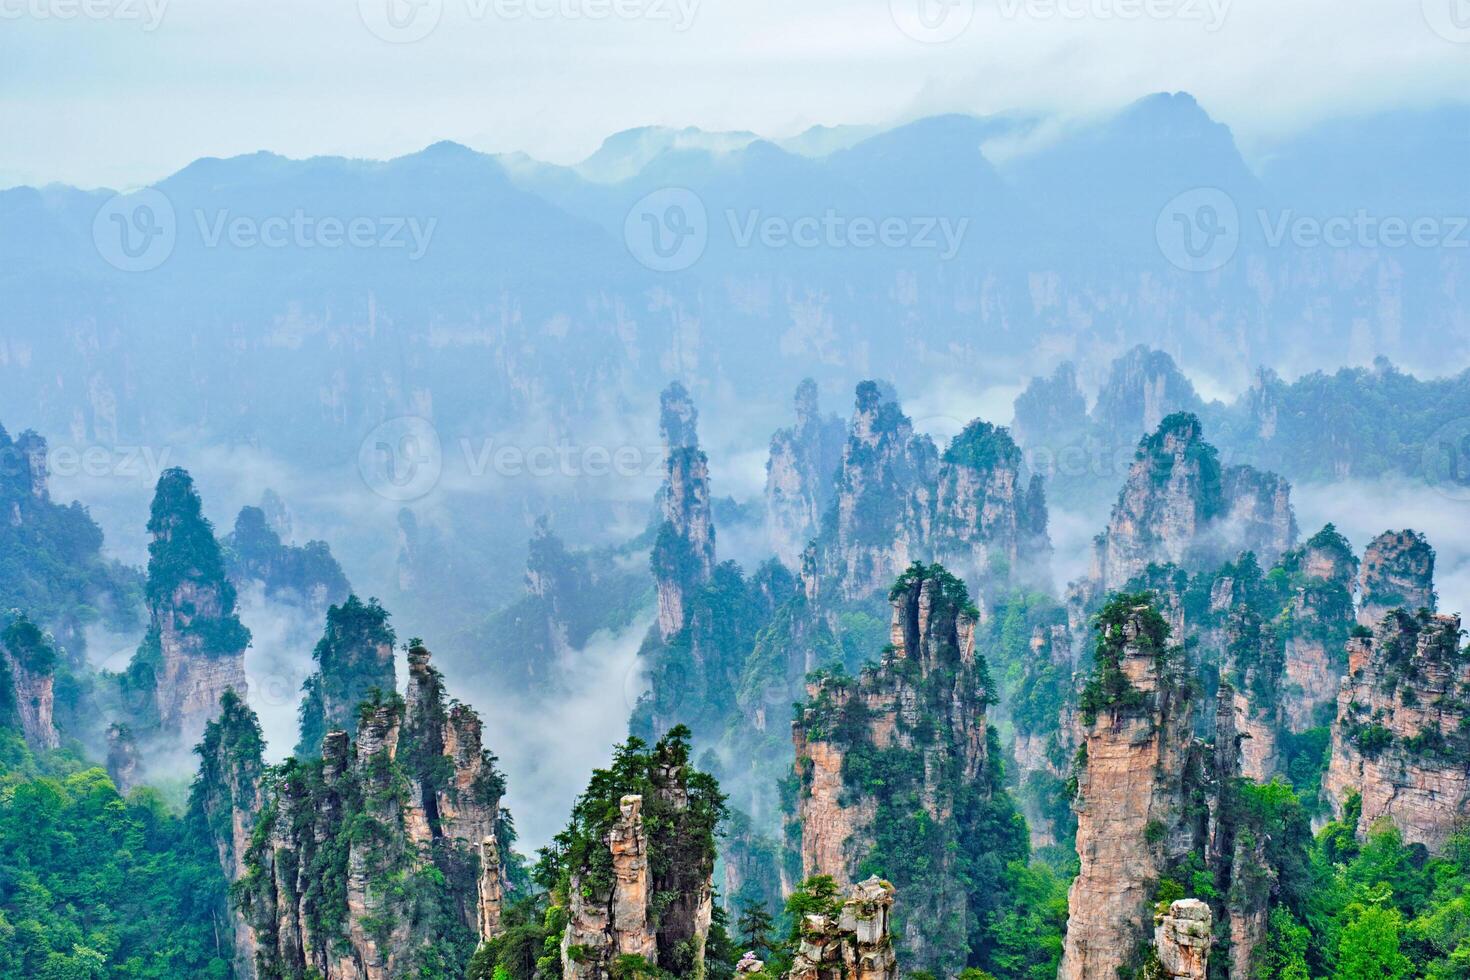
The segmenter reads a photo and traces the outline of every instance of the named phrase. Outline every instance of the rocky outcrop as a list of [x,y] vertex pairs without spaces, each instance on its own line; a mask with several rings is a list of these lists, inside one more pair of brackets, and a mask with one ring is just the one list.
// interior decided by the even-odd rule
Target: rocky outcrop
[[19,616],[0,632],[0,717],[13,712],[25,740],[33,751],[42,752],[57,748],[60,744],[60,736],[54,721],[55,699],[55,671],[60,658],[52,640],[24,616]]
[[1285,669],[1282,703],[1290,730],[1299,732],[1326,722],[1321,716],[1335,704],[1338,684],[1345,668],[1345,642],[1353,621],[1353,590],[1359,564],[1347,542],[1330,523],[1311,538],[1288,565],[1293,593],[1284,619]]
[[[408,698],[377,689],[358,709],[356,743],[342,730],[327,732],[318,759],[290,759],[264,784],[261,814],[245,857],[245,876],[238,888],[243,916],[259,938],[257,963],[261,976],[320,976],[328,980],[376,980],[416,974],[433,958],[466,961],[478,942],[498,929],[504,892],[498,835],[503,781],[481,744],[479,719],[471,710],[448,699],[427,651],[414,641],[411,646]],[[325,890],[323,882],[342,883]]]
[[1075,803],[1080,870],[1069,891],[1069,918],[1059,979],[1084,980],[1116,976],[1146,935],[1154,883],[1198,842],[1188,809],[1195,699],[1176,650],[1171,652],[1168,626],[1158,612],[1137,597],[1125,595],[1111,601],[1099,616],[1094,671],[1081,699],[1083,734]]
[[387,613],[374,598],[365,604],[354,594],[340,605],[333,605],[327,610],[325,632],[311,654],[318,668],[303,684],[304,699],[300,710],[301,736],[295,752],[300,756],[315,755],[327,731],[342,730],[352,734],[356,728],[356,708],[374,690],[391,691],[395,688],[394,665],[394,645],[396,638]]
[[108,752],[106,762],[106,766],[109,776],[122,794],[126,794],[139,783],[139,763],[137,746],[131,731],[127,726],[119,723],[114,723],[109,726],[107,733]]
[[[254,825],[262,807],[262,784],[265,768],[263,757],[264,740],[256,717],[232,690],[222,695],[220,715],[206,726],[204,737],[195,750],[202,760],[191,791],[190,808],[209,830],[226,882],[241,881],[247,874],[246,858]],[[237,977],[257,977],[258,938],[243,914],[232,908],[228,917],[233,926],[234,961]]]
[[1154,431],[1166,417],[1178,412],[1196,413],[1204,407],[1192,385],[1168,354],[1139,345],[1131,349],[1112,363],[1108,377],[1099,392],[1092,414],[1094,424],[1107,443],[1120,448],[1134,444],[1141,435]]
[[800,569],[802,551],[818,531],[821,519],[832,499],[834,478],[842,457],[842,450],[846,437],[846,426],[836,414],[824,416],[820,412],[816,383],[809,378],[800,383],[795,396],[796,425],[773,434],[766,470],[765,504],[769,537],[776,556],[793,572]]
[[217,715],[221,696],[231,689],[243,698],[247,689],[243,655],[251,637],[235,613],[236,592],[226,576],[220,549],[188,473],[176,468],[165,471],[158,482],[148,526],[151,536],[146,594],[149,612],[149,630],[124,679],[125,694],[142,728],[181,733],[192,742],[199,737],[206,723]]
[[1124,587],[1130,580],[1145,573],[1149,565],[1171,563],[1190,571],[1215,564],[1243,549],[1252,551],[1265,562],[1274,562],[1295,543],[1296,527],[1285,480],[1244,467],[1221,468],[1215,449],[1203,440],[1201,424],[1193,414],[1177,413],[1164,419],[1157,430],[1140,444],[1105,531],[1097,539],[1090,579],[1073,592],[1086,605]]
[[[244,507],[238,514],[233,531],[223,542],[228,574],[237,588],[249,582],[259,584],[267,597],[317,610],[345,601],[351,591],[346,577],[325,541],[311,541],[301,547],[284,542],[276,529],[272,527],[264,510],[259,507]],[[277,496],[274,503],[281,506]]]
[[1389,610],[1400,609],[1413,613],[1422,608],[1434,611],[1436,607],[1436,595],[1433,585],[1435,555],[1424,536],[1411,530],[1384,532],[1368,544],[1360,567],[1358,624],[1371,629],[1375,628]]
[[1360,834],[1382,817],[1392,819],[1407,841],[1437,850],[1463,825],[1470,808],[1470,658],[1461,647],[1459,617],[1433,614],[1422,608],[1416,614],[1397,609],[1387,613],[1369,636],[1355,635],[1348,645],[1348,673],[1341,683],[1332,738],[1331,762],[1323,785],[1327,797],[1340,812],[1353,792],[1361,796]]
[[890,883],[873,876],[853,886],[837,915],[808,914],[800,925],[800,942],[786,980],[896,980],[900,976],[889,925],[896,891]]
[[580,873],[574,873],[569,894],[568,921],[561,945],[564,980],[589,980],[607,977],[613,960],[622,955],[637,955],[649,963],[657,962],[657,940],[648,909],[652,890],[647,838],[642,819],[642,796],[627,795],[619,803],[620,814],[603,840],[611,857],[611,886],[605,895]]
[[715,532],[712,519],[707,458],[698,446],[697,413],[685,388],[675,381],[661,394],[661,427],[665,456],[665,478],[661,492],[663,520],[653,549],[652,563],[658,594],[658,629],[665,642],[684,627],[689,594],[709,580],[715,564]]
[[[599,771],[574,810],[572,824],[558,839],[561,860],[554,896],[565,903],[566,926],[559,940],[563,980],[606,980],[621,973],[620,957],[639,957],[648,966],[679,976],[702,977],[705,970],[705,944],[713,919],[714,830],[724,810],[719,799],[710,795],[711,783],[688,766],[688,729],[674,729],[649,752],[641,742],[632,741],[619,750],[616,771]],[[617,793],[635,786],[643,791]]]
[[[864,669],[858,678],[828,674],[812,682],[792,728],[799,790],[794,817],[800,832],[803,876],[828,875],[841,884],[853,882],[860,864],[877,868],[903,891],[910,914],[902,940],[917,966],[933,968],[964,939],[948,931],[965,922],[970,899],[955,872],[961,856],[981,848],[1004,848],[1005,841],[981,838],[979,815],[998,788],[985,709],[992,699],[985,661],[974,649],[977,614],[962,582],[941,567],[914,564],[893,586],[891,640],[878,664]],[[944,839],[927,858],[934,863],[922,880],[878,846],[878,826],[890,837],[915,820]]]
[[[1181,899],[1173,902],[1167,910],[1155,915],[1154,943],[1161,980],[1207,980],[1210,953],[1213,941],[1213,915],[1209,905],[1197,899]],[[1241,980],[1245,980],[1248,974],[1240,974]]]
[[885,400],[876,382],[859,384],[856,404],[836,481],[835,499],[818,536],[803,557],[802,576],[807,597],[837,602],[860,600],[878,594],[913,561],[943,561],[977,585],[1040,582],[1050,574],[1046,503],[1041,479],[1024,475],[1021,452],[1007,431],[976,419],[952,440],[941,458],[929,436],[917,433],[896,402]]

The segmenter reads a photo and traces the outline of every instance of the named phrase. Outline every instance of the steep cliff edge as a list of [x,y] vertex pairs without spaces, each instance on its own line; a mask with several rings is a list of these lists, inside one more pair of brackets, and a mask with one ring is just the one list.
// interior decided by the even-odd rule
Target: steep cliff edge
[[57,748],[61,740],[55,724],[55,674],[61,658],[53,643],[37,626],[23,615],[13,619],[0,633],[0,722],[7,721],[13,716],[32,751],[41,752]]
[[962,581],[938,566],[913,565],[891,588],[891,641],[878,664],[865,668],[857,678],[827,672],[814,680],[793,724],[798,788],[792,817],[799,834],[803,876],[826,875],[849,884],[870,871],[892,881],[904,896],[905,914],[897,926],[906,958],[922,969],[940,969],[965,960],[969,925],[996,896],[988,893],[979,861],[1025,856],[1024,828],[1000,785],[999,750],[985,713],[993,697],[986,663],[973,646],[977,615]]
[[1420,843],[1437,852],[1463,823],[1470,808],[1470,656],[1461,646],[1459,616],[1435,615],[1422,608],[1413,614],[1398,608],[1386,614],[1368,636],[1361,631],[1348,642],[1348,674],[1341,683],[1333,732],[1331,760],[1323,789],[1339,811],[1354,792],[1361,795],[1362,832],[1379,818],[1390,817],[1409,843]]
[[147,527],[151,535],[146,593],[150,628],[122,680],[126,706],[139,730],[182,733],[191,743],[197,740],[207,722],[217,715],[221,695],[231,689],[244,698],[247,688],[243,657],[251,635],[236,616],[236,591],[227,578],[219,546],[190,476],[180,468],[166,470],[158,482]]
[[1191,758],[1195,695],[1179,650],[1170,646],[1168,625],[1145,597],[1124,594],[1113,598],[1098,617],[1094,671],[1081,697],[1083,739],[1077,763],[1077,848],[1081,868],[1070,889],[1068,926],[1059,980],[1113,977],[1136,956],[1150,920],[1154,885],[1196,846],[1196,832],[1189,809],[1189,782],[1197,765]]

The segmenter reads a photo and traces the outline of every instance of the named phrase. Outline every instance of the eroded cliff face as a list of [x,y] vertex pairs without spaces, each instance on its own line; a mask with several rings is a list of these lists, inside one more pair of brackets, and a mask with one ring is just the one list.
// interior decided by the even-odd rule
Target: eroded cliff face
[[1353,620],[1353,590],[1359,564],[1345,539],[1329,524],[1305,544],[1294,566],[1293,593],[1285,619],[1285,684],[1281,695],[1290,730],[1299,732],[1326,722],[1321,716],[1335,704],[1338,683],[1345,668],[1345,641]]
[[217,715],[221,696],[231,689],[243,698],[247,690],[243,656],[251,636],[235,613],[235,591],[226,576],[220,550],[188,473],[176,468],[165,471],[159,481],[151,509],[147,599],[150,619],[148,633],[124,678],[125,696],[141,728],[181,734],[191,743],[202,734],[205,724]]
[[[1172,902],[1168,909],[1155,917],[1154,942],[1160,970],[1162,980],[1206,980],[1209,974],[1209,958],[1213,940],[1213,916],[1209,905],[1197,899],[1183,899]],[[1240,974],[1241,980],[1245,980],[1246,974]]]
[[611,859],[611,887],[598,888],[581,868],[573,874],[568,898],[567,925],[561,944],[564,980],[597,980],[608,977],[612,963],[620,955],[636,955],[653,964],[657,961],[657,939],[649,915],[649,902],[653,888],[649,867],[648,842],[642,819],[643,798],[635,794],[621,798],[618,817],[603,840]]
[[652,560],[658,595],[658,629],[665,642],[685,625],[689,593],[709,581],[715,562],[715,532],[712,519],[707,458],[698,445],[696,411],[685,387],[675,381],[661,394],[661,431],[665,452],[665,478],[661,493],[663,520],[654,546]]
[[801,941],[786,980],[897,980],[900,974],[889,928],[894,899],[894,886],[874,876],[853,886],[837,915],[810,914],[801,922]]
[[[204,738],[196,749],[201,765],[192,787],[190,805],[208,827],[226,882],[241,881],[247,874],[246,858],[255,822],[262,808],[262,782],[265,771],[263,756],[264,742],[257,718],[232,690],[222,695],[220,715],[206,726]],[[234,961],[238,977],[256,977],[258,944],[255,932],[239,909],[232,906],[228,917],[233,926]]]
[[1412,530],[1384,532],[1368,544],[1363,555],[1359,585],[1358,624],[1373,630],[1391,609],[1403,609],[1412,613],[1423,607],[1433,612],[1436,607],[1436,596],[1433,585],[1435,555],[1424,536]]
[[1195,701],[1177,649],[1170,650],[1168,625],[1151,606],[1120,601],[1110,605],[1099,620],[1096,665],[1082,701],[1083,738],[1075,803],[1080,870],[1069,891],[1069,919],[1059,979],[1080,980],[1114,976],[1135,954],[1151,921],[1152,889],[1172,865],[1197,846],[1197,830],[1188,811],[1189,781],[1197,764],[1192,758]]
[[[963,583],[940,567],[914,564],[892,589],[891,641],[878,665],[864,669],[859,677],[826,675],[812,683],[793,727],[799,789],[794,818],[799,825],[803,875],[826,874],[843,884],[852,882],[864,861],[879,869],[903,891],[910,912],[901,934],[905,952],[918,967],[937,968],[964,943],[963,927],[970,899],[959,879],[959,865],[979,848],[1005,848],[1009,842],[978,839],[980,816],[998,786],[985,710],[992,697],[985,660],[974,651],[975,612]],[[879,846],[878,825],[890,836],[916,819],[934,828],[944,840],[929,857],[936,865],[922,881]],[[924,815],[916,816],[909,802],[916,799]]]
[[1354,791],[1362,797],[1360,832],[1365,833],[1376,819],[1390,818],[1410,843],[1420,843],[1437,851],[1463,823],[1470,808],[1470,658],[1461,647],[1459,617],[1398,610],[1388,612],[1368,636],[1357,635],[1348,642],[1348,673],[1341,684],[1329,766],[1323,789],[1339,812]]
[[818,531],[821,519],[832,499],[834,478],[841,461],[847,426],[837,415],[821,415],[815,381],[804,379],[795,394],[796,423],[793,427],[777,431],[772,438],[767,468],[765,496],[768,531],[775,555],[793,572],[800,570],[802,552]]
[[1247,467],[1220,467],[1215,449],[1205,442],[1197,417],[1180,412],[1165,418],[1156,431],[1141,442],[1106,529],[1097,540],[1090,579],[1076,593],[1083,602],[1095,602],[1144,573],[1149,565],[1171,563],[1191,571],[1208,566],[1242,550],[1251,550],[1265,563],[1274,562],[1295,543],[1296,527],[1285,480]]
[[34,751],[43,752],[60,746],[60,736],[54,721],[55,699],[55,670],[61,658],[51,639],[24,616],[19,616],[0,633],[0,716],[12,711],[26,742]]
[[[499,862],[498,821],[503,782],[480,743],[480,721],[471,710],[448,700],[426,649],[412,645],[408,697],[378,690],[358,709],[356,742],[341,730],[326,733],[318,760],[289,760],[264,784],[261,810],[245,860],[240,909],[258,938],[257,967],[262,976],[340,980],[387,980],[426,969],[458,971],[488,929],[498,928],[504,889]],[[323,882],[344,882],[342,889],[323,889]]]

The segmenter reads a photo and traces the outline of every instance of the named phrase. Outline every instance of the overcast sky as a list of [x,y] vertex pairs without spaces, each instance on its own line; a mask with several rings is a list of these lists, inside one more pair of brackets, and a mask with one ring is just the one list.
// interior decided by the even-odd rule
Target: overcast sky
[[268,150],[290,155],[396,156],[448,138],[488,151],[522,150],[559,163],[580,159],[616,130],[651,124],[747,129],[778,138],[819,123],[889,123],[940,111],[1054,110],[1081,115],[1109,109],[1155,90],[1189,90],[1250,149],[1305,121],[1388,106],[1433,104],[1470,93],[1470,0],[205,0],[0,0],[0,184],[61,182],[128,187],[160,178],[196,158]]

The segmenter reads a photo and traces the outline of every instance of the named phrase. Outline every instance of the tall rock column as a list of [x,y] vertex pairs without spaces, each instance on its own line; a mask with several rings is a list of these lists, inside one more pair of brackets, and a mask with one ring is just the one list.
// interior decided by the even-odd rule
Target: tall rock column
[[652,562],[658,597],[658,625],[661,637],[666,641],[685,626],[688,593],[708,582],[715,564],[715,530],[712,522],[707,457],[698,447],[697,412],[685,388],[675,381],[661,394],[661,430],[665,454],[665,479],[661,494],[664,518],[653,549]]
[[1360,601],[1358,615],[1359,624],[1370,629],[1374,629],[1391,609],[1402,609],[1412,614],[1422,607],[1434,612],[1436,605],[1436,596],[1433,585],[1435,555],[1424,536],[1412,530],[1385,531],[1366,546],[1362,561],[1359,588]]
[[765,497],[769,535],[777,558],[790,570],[799,572],[803,549],[817,533],[821,519],[832,497],[834,480],[846,435],[844,422],[836,415],[823,416],[819,409],[817,386],[812,379],[804,379],[798,387],[795,398],[796,425],[773,434],[766,470]]
[[174,467],[161,474],[153,501],[148,528],[151,535],[146,593],[150,627],[124,678],[125,692],[143,727],[183,733],[191,742],[201,734],[206,723],[217,715],[221,696],[231,689],[244,698],[247,688],[243,657],[251,636],[236,614],[236,593],[226,576],[220,549],[189,474]]
[[1470,686],[1470,656],[1461,648],[1459,616],[1393,610],[1382,619],[1369,637],[1358,636],[1349,641],[1349,670],[1341,686],[1324,791],[1339,811],[1352,791],[1361,794],[1362,812],[1359,828],[1364,833],[1377,818],[1390,817],[1409,843],[1422,843],[1432,851],[1440,849],[1470,813]]
[[0,710],[4,709],[7,699],[14,711],[27,744],[35,751],[46,751],[60,746],[60,736],[54,724],[55,684],[54,674],[59,655],[50,639],[24,616],[20,616],[7,626],[0,635]]
[[890,922],[895,890],[893,885],[874,876],[854,886],[836,916],[819,914],[807,915],[801,925],[801,941],[786,980],[896,980],[900,975],[890,929]]
[[1290,730],[1299,732],[1326,722],[1321,716],[1325,710],[1330,716],[1345,663],[1346,638],[1353,622],[1353,592],[1359,564],[1348,543],[1329,523],[1293,555],[1290,569],[1292,594],[1285,619],[1285,682],[1282,701]]
[[[207,725],[202,742],[195,749],[202,762],[191,791],[190,810],[199,816],[209,830],[225,880],[233,884],[246,876],[246,859],[255,823],[262,806],[262,780],[265,769],[263,758],[264,742],[256,714],[231,690],[222,695],[220,716]],[[258,938],[243,914],[233,908],[228,910],[233,927],[236,975],[248,978],[257,976]]]
[[1115,976],[1148,932],[1152,883],[1160,879],[1170,864],[1195,845],[1186,807],[1194,717],[1192,694],[1163,618],[1141,596],[1119,595],[1099,614],[1094,673],[1082,694],[1083,750],[1075,802],[1080,870],[1070,889],[1068,926],[1059,976],[1062,980],[1087,980]]

